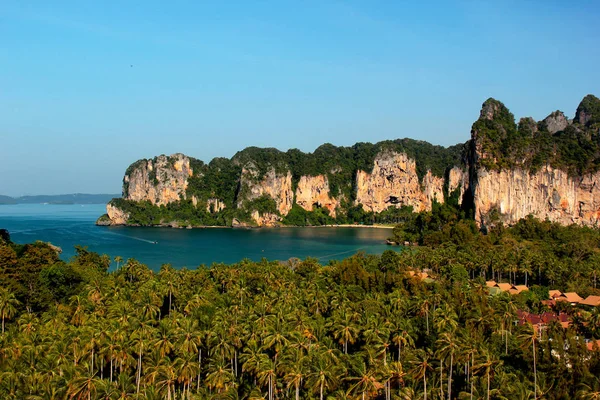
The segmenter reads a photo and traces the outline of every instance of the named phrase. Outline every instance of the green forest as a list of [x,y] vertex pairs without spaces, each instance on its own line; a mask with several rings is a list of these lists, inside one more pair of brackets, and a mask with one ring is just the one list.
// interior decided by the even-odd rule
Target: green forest
[[[493,227],[484,235],[452,205],[436,205],[432,211],[405,218],[393,233],[397,240],[407,239],[420,245],[385,251],[381,256],[360,254],[322,266],[315,259],[254,262],[246,259],[231,265],[216,264],[177,270],[166,264],[156,273],[135,260],[96,254],[81,246],[69,262],[61,261],[55,248],[44,243],[14,244],[4,230],[0,244],[0,308],[3,328],[0,337],[0,399],[486,399],[597,399],[600,392],[600,351],[588,350],[586,340],[600,339],[600,313],[597,307],[579,307],[561,301],[553,311],[569,315],[568,329],[555,322],[536,332],[530,324],[519,322],[519,312],[551,312],[544,303],[550,290],[575,291],[581,295],[599,294],[600,232],[593,229],[560,225],[528,218],[509,228]],[[485,280],[529,285],[529,290],[516,295],[501,293],[492,295]],[[428,279],[410,276],[419,271],[428,271]]]

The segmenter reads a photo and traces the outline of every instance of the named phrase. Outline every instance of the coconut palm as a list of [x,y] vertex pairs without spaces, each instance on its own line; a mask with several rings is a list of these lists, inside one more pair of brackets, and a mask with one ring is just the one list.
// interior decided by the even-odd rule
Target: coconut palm
[[4,334],[5,332],[5,320],[14,317],[17,311],[17,308],[20,303],[16,298],[13,293],[9,291],[4,287],[0,287],[0,312],[2,320],[2,328],[1,333]]

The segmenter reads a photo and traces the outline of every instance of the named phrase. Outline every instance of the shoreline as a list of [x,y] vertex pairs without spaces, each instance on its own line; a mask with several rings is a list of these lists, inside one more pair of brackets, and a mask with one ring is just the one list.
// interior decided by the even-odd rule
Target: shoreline
[[377,224],[373,225],[348,224],[330,225],[312,225],[308,226],[288,225],[266,226],[219,226],[215,225],[207,226],[182,226],[160,225],[148,225],[126,224],[117,224],[111,225],[97,224],[96,222],[96,226],[111,227],[116,227],[120,226],[129,227],[156,228],[186,229],[190,230],[193,229],[262,229],[295,228],[355,228],[378,229],[392,229],[395,227],[391,225],[381,225]]

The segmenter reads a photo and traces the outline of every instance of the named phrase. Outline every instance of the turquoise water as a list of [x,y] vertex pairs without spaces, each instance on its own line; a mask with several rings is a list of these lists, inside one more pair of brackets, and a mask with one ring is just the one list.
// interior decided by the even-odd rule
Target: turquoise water
[[280,228],[258,229],[228,229],[224,228],[188,229],[127,227],[95,227],[96,218],[105,212],[105,205],[66,205],[21,204],[17,205],[0,205],[0,229],[8,229],[15,243],[28,243],[39,240],[53,243],[63,249],[62,258],[67,259],[74,255],[74,245],[83,245],[94,251],[115,257],[134,258],[154,269],[165,263],[178,267],[194,268],[202,264],[209,265],[215,262],[234,263],[246,258],[257,261],[264,257],[270,260],[286,260],[292,257],[305,258],[309,256],[318,258],[321,263],[326,263],[331,259],[343,259],[361,250],[367,253],[379,254],[390,247],[385,245],[385,240],[392,232],[387,229],[348,228]]

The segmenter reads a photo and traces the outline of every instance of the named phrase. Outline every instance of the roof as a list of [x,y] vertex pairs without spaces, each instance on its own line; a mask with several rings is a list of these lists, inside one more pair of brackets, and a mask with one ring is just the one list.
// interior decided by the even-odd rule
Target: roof
[[518,294],[524,291],[528,291],[528,287],[524,285],[513,285],[509,291],[512,294]]
[[564,293],[559,297],[556,300],[567,301],[571,303],[578,303],[582,301],[583,299],[577,293],[573,292],[566,292],[568,293]]
[[494,286],[497,287],[503,291],[509,291],[512,287],[513,286],[509,283],[498,283]]
[[593,306],[597,307],[600,306],[600,296],[589,295],[586,299],[579,302],[579,303],[584,305]]
[[539,314],[535,314],[520,310],[517,310],[517,315],[519,318],[520,324],[530,323],[533,325],[544,325],[554,321],[558,322],[563,328],[567,328],[569,326],[570,322],[569,316],[565,313],[561,313],[557,314],[552,312],[546,312]]
[[490,288],[495,286],[496,284],[497,283],[493,280],[489,280],[491,281],[486,281],[486,286]]
[[596,350],[596,351],[600,350],[600,340],[598,340],[592,341],[594,340],[587,342],[587,349],[590,351]]
[[549,299],[554,299],[552,298],[560,297],[562,294],[562,292],[558,290],[549,290]]

